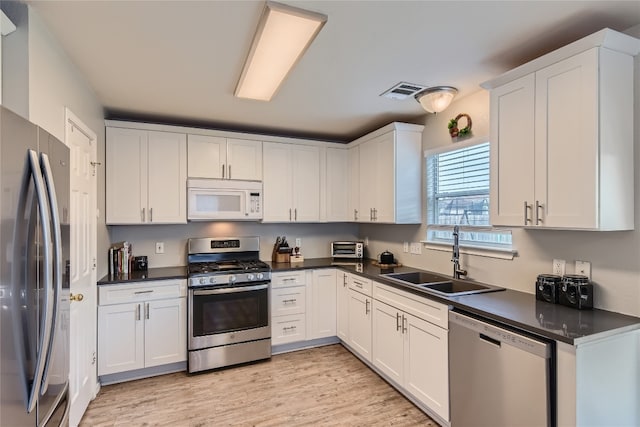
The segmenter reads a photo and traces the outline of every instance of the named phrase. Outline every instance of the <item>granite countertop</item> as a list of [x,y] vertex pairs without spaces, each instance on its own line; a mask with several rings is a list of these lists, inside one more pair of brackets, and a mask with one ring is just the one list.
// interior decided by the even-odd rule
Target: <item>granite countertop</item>
[[[332,258],[314,258],[298,263],[278,263],[268,262],[274,272],[326,268],[339,268],[345,271],[364,276],[373,280],[411,292],[451,306],[455,309],[463,311],[550,339],[574,345],[640,328],[640,318],[598,309],[580,310],[536,300],[535,295],[508,289],[502,291],[452,297],[442,296],[385,278],[382,274],[409,272],[422,270],[410,267],[400,267],[392,269],[382,269],[369,260],[359,263],[349,261],[336,263]],[[133,272],[128,275],[106,276],[98,281],[98,285],[120,284],[134,282],[183,278],[187,279],[187,267],[152,268],[145,272]]]

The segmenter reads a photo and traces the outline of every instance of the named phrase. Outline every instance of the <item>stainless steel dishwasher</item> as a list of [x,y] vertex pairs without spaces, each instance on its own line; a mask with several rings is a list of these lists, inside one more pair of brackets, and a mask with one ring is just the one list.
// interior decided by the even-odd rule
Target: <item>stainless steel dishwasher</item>
[[495,324],[479,320],[451,310],[449,317],[450,385],[451,427],[510,426],[546,426],[555,424],[555,412],[552,400],[553,369],[552,364],[552,344],[509,330]]

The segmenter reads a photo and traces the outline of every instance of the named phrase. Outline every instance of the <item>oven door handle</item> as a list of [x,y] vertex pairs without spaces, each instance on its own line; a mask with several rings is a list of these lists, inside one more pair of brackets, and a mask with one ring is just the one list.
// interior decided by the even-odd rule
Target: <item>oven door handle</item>
[[221,294],[225,294],[243,292],[247,292],[260,290],[267,289],[269,285],[267,284],[262,284],[260,285],[248,286],[228,288],[224,288],[203,290],[194,290],[193,293],[196,296],[212,295]]

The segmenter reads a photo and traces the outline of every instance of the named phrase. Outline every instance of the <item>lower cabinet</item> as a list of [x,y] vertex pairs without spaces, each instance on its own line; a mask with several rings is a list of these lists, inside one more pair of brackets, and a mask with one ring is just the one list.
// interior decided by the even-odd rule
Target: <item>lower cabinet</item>
[[[385,285],[374,282],[372,364],[390,379],[446,421],[449,420],[448,330],[441,325],[446,319],[448,308],[446,306]],[[438,325],[427,321],[422,318],[434,318]]]
[[349,289],[348,308],[348,343],[354,351],[367,361],[371,361],[372,343],[372,298],[359,292]]
[[336,281],[337,271],[334,269],[320,269],[312,271],[312,279],[308,287],[310,287],[310,298],[308,301],[308,339],[316,339],[336,336],[336,306],[337,300],[336,289]]
[[348,273],[342,271],[338,271],[336,279],[336,323],[336,336],[344,342],[348,342],[348,327],[349,313],[348,308],[349,298]]
[[187,344],[186,339],[187,322],[186,315],[186,280],[168,281],[143,282],[139,285],[104,285],[99,288],[98,325],[98,376],[106,375],[186,361]]

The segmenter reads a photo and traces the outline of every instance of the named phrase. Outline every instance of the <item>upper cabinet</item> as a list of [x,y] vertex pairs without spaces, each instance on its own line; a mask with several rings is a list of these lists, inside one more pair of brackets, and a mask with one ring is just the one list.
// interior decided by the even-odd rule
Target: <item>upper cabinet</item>
[[400,123],[393,123],[352,143],[357,146],[358,158],[350,160],[350,167],[357,167],[358,192],[350,195],[354,218],[359,222],[369,222],[407,224],[417,224],[422,222],[422,199],[421,188],[422,176],[421,172],[422,160],[421,151],[423,126]]
[[633,58],[640,50],[640,41],[611,30],[603,30],[533,61],[482,85],[490,90],[491,140],[491,221],[493,225],[595,230],[630,230],[634,228],[633,99]]
[[213,136],[188,134],[188,177],[193,178],[208,178],[262,181],[262,141],[228,138]]
[[171,224],[186,223],[186,177],[187,163],[186,134],[112,127],[106,127],[106,224]]
[[342,148],[332,148],[330,147],[326,149],[326,220],[329,222],[342,222],[351,221],[349,201],[349,186],[345,184],[349,183],[349,150]]
[[320,222],[320,177],[321,151],[318,146],[277,143],[265,143],[263,145],[263,164],[264,168],[263,185],[263,222]]

